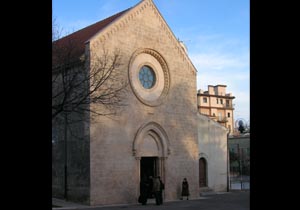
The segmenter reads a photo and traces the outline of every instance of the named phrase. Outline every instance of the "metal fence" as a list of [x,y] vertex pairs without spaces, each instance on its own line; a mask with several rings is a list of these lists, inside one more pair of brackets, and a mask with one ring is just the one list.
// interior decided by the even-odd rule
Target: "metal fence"
[[241,176],[230,176],[230,190],[249,190],[250,188],[250,176],[243,175]]
[[229,163],[230,168],[229,181],[229,187],[232,191],[233,189],[238,190],[249,190],[250,188],[250,156],[249,152],[245,152],[243,148],[239,148],[235,151],[231,150],[229,154],[230,160],[230,165]]

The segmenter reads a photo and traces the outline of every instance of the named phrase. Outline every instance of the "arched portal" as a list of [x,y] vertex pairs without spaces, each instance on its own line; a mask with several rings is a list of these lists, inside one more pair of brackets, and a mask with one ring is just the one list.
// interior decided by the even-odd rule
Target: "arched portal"
[[157,123],[153,122],[149,122],[141,126],[138,130],[134,139],[132,149],[134,157],[150,156],[167,157],[170,153],[170,146],[168,138],[166,133],[162,127]]
[[[143,178],[149,178],[149,176],[160,176],[164,183],[165,181],[165,169],[166,159],[170,153],[170,145],[167,134],[162,127],[158,123],[152,122],[148,122],[150,123],[143,124],[138,130],[134,139],[132,147],[133,154],[137,161],[137,167],[138,175],[137,180],[141,180]],[[137,194],[139,194],[139,187],[137,187]]]
[[205,159],[206,158],[201,157],[199,160],[199,187],[207,187],[207,163]]

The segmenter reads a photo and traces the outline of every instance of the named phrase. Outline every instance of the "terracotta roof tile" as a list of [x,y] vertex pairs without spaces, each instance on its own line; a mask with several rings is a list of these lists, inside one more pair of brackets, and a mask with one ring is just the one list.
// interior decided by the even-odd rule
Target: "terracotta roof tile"
[[[85,50],[85,42],[98,32],[107,26],[112,22],[130,9],[131,8],[129,8],[112,16],[86,27],[73,33],[53,42],[52,45],[52,65],[56,65],[62,62],[62,56],[66,56],[67,53],[68,55],[68,59],[70,59],[74,61],[78,60]],[[53,49],[59,49],[61,55],[57,55],[56,51]]]

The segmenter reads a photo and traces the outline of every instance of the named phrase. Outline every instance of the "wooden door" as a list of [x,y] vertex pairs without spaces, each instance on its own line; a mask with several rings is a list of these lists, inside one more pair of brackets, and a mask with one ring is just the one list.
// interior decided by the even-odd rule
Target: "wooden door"
[[207,170],[206,164],[206,160],[204,158],[200,158],[199,161],[199,187],[206,187],[207,185],[207,177],[206,175],[207,173],[206,168]]

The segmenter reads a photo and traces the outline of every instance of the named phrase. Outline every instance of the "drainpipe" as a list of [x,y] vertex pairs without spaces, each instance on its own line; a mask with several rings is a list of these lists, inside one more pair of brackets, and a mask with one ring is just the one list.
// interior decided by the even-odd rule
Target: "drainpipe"
[[230,165],[229,150],[229,135],[230,131],[228,128],[227,137],[227,192],[229,192],[230,188],[229,189],[230,183],[230,172],[229,165],[230,167],[229,163]]

